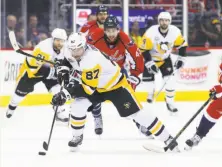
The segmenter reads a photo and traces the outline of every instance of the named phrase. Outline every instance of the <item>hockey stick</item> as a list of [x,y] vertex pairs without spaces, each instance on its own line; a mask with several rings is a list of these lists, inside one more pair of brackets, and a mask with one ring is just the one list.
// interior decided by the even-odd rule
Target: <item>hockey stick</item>
[[213,92],[210,97],[200,108],[192,117],[184,126],[177,134],[169,144],[168,146],[164,147],[164,151],[166,152],[170,147],[179,137],[190,124],[199,114],[208,104],[215,96],[216,94],[216,92]]
[[[54,126],[57,113],[59,106],[57,105],[55,109],[55,111],[52,123],[50,132],[47,144],[44,140],[43,144],[43,147],[45,151],[48,151],[50,143],[53,130]],[[39,152],[39,155],[46,155],[46,152]],[[63,82],[60,90],[60,92],[61,92],[63,88]]]
[[22,51],[18,45],[17,40],[16,42],[16,37],[14,31],[10,31],[9,34],[9,38],[12,46],[14,50],[18,53],[25,55],[25,56],[35,58],[36,60],[43,61],[49,63],[53,65],[55,65],[55,63],[51,61],[45,60],[45,59],[41,57],[37,57],[23,51]]
[[157,98],[160,94],[169,80],[173,77],[171,76],[175,76],[174,75],[178,70],[177,69],[175,70],[174,71],[167,79],[166,81],[165,79],[165,81],[161,88],[157,93],[154,98],[156,101]]

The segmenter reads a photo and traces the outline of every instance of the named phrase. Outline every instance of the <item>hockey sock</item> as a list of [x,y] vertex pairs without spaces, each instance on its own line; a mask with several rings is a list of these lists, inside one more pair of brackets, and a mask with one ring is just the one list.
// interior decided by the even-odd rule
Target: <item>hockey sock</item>
[[167,89],[165,90],[166,92],[165,91],[166,95],[166,102],[172,104],[174,102],[175,90],[171,90]]
[[79,136],[83,134],[83,132],[85,125],[86,120],[86,116],[80,117],[73,116],[71,113],[71,119],[70,121],[72,130],[73,136]]
[[12,97],[8,107],[10,110],[15,110],[19,104],[25,97],[26,96],[20,96],[15,93]]
[[215,125],[216,122],[212,122],[208,119],[210,117],[208,114],[208,118],[204,115],[206,115],[207,114],[203,115],[199,125],[197,128],[197,130],[196,134],[201,137],[201,138],[206,136],[211,128]]
[[158,118],[151,114],[151,112],[144,111],[144,110],[145,109],[141,110],[137,113],[134,116],[134,120],[142,126],[145,126],[148,130],[150,132],[154,135],[160,140],[164,142],[168,139],[170,135],[163,124],[162,123]]
[[98,104],[93,104],[93,108],[92,113],[95,118],[102,116],[101,115],[101,103],[96,103]]

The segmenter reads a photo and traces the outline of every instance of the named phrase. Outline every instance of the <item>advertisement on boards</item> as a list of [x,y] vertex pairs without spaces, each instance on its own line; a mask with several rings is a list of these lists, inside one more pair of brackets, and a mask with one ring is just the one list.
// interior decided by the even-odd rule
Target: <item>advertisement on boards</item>
[[[149,17],[149,19],[153,19],[158,16],[159,13],[163,11],[162,9],[151,9],[147,10],[135,9],[130,9],[129,12],[129,25],[131,28],[131,24],[135,21],[138,21],[141,28],[144,28],[145,26],[146,21]],[[76,14],[77,19],[77,23],[80,27],[81,26],[87,22],[87,18],[89,14],[96,14],[96,8],[91,8],[93,9],[77,9]],[[122,9],[110,9],[109,12],[109,14],[116,16],[119,22],[120,22],[120,26],[122,27],[123,21],[123,14]]]

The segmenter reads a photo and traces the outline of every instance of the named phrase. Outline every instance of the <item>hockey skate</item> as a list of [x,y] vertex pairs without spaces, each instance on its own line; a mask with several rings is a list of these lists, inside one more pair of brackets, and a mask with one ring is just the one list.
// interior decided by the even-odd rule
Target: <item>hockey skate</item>
[[185,142],[186,144],[185,148],[183,149],[187,150],[187,151],[192,149],[193,147],[198,145],[202,139],[203,138],[196,134],[190,139],[189,139]]
[[103,122],[101,114],[100,116],[96,117],[94,117],[95,128],[95,132],[97,135],[101,135],[103,132]]
[[[169,148],[170,151],[175,152],[180,152],[177,141],[174,141]],[[167,145],[168,145],[172,142],[173,138],[171,135],[164,143]]]
[[17,107],[14,107],[10,105],[9,105],[6,112],[6,116],[7,118],[11,118],[12,114],[13,115],[16,108]]
[[168,110],[170,111],[172,115],[176,114],[178,111],[178,109],[174,106],[174,102],[170,102],[165,98],[166,105]]
[[74,152],[78,150],[78,146],[82,144],[83,139],[83,135],[79,136],[73,136],[72,140],[70,141],[69,141],[68,145],[71,149],[72,152]]

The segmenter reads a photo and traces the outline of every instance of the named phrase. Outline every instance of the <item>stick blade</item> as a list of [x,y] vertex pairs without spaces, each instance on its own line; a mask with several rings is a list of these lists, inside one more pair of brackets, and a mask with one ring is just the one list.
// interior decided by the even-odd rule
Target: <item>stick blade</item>
[[152,152],[159,153],[165,153],[165,151],[163,147],[150,144],[144,144],[143,147],[145,149]]
[[48,145],[44,140],[43,144],[43,148],[47,151],[48,149]]
[[19,50],[20,49],[17,43],[16,38],[14,31],[9,31],[9,38],[12,46],[15,51]]

